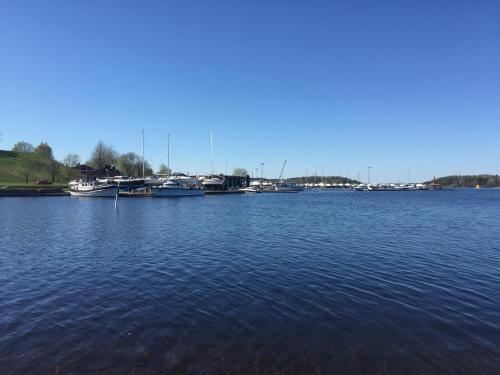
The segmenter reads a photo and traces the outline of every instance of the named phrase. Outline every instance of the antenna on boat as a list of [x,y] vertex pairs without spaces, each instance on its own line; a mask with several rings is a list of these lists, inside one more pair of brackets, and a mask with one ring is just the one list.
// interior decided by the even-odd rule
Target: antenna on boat
[[142,174],[143,180],[145,177],[145,166],[144,149],[144,129],[142,129]]

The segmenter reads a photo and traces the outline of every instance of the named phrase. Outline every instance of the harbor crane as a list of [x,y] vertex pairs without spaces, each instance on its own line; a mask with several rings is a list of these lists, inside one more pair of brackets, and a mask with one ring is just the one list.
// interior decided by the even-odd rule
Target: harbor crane
[[282,167],[279,177],[279,180],[282,181],[283,181],[283,175],[284,171],[287,161],[288,160],[285,160]]

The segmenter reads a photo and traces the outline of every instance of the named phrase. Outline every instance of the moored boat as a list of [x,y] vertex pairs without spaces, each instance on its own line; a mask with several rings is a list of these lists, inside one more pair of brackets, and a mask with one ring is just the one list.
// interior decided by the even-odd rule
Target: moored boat
[[118,190],[118,186],[116,185],[96,182],[97,181],[80,181],[76,184],[71,184],[69,191],[71,196],[84,197],[116,197]]
[[197,187],[188,186],[181,183],[178,179],[170,178],[161,186],[151,187],[151,197],[165,197],[188,196],[201,196],[205,194],[204,189]]
[[224,188],[224,184],[225,180],[224,176],[221,175],[219,176],[212,175],[203,179],[202,186],[207,189],[214,190],[223,190]]
[[276,183],[274,187],[275,191],[280,192],[296,192],[303,191],[303,187],[294,183],[289,183],[282,181],[283,182]]
[[253,187],[244,187],[246,188],[241,188],[237,190],[242,191],[246,193],[258,193],[262,192],[260,190]]

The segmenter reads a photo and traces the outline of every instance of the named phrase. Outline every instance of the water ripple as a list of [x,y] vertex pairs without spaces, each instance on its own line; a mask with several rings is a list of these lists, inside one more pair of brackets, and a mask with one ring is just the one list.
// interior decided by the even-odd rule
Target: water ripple
[[291,373],[492,374],[500,371],[500,216],[500,191],[459,191],[400,193],[308,192],[290,195],[207,196],[201,199],[122,199],[115,213],[112,201],[57,198],[0,198],[0,374],[40,374]]

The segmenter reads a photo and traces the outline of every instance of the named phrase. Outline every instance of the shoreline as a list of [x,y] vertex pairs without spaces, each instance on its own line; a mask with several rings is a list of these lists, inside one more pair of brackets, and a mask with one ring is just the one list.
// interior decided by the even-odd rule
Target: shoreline
[[24,197],[45,196],[70,196],[69,192],[65,191],[61,188],[14,188],[4,187],[0,189],[0,197]]
[[[70,192],[59,187],[41,187],[37,188],[29,187],[0,187],[0,197],[54,197],[71,196]],[[499,190],[500,187],[482,187],[479,189],[472,187],[449,187],[443,186],[441,190],[454,190],[458,189],[471,190]],[[208,190],[204,193],[207,195],[217,195],[244,194],[244,192],[239,190],[213,191]],[[133,195],[127,195],[120,192],[120,197],[136,197]],[[262,191],[262,193],[282,193],[275,191]],[[332,191],[337,189],[330,188],[320,189],[326,191]],[[386,192],[393,191],[398,191],[396,190],[373,190],[376,191],[382,191]],[[305,191],[313,191],[317,189],[305,189]],[[404,192],[408,190],[400,190]]]

